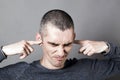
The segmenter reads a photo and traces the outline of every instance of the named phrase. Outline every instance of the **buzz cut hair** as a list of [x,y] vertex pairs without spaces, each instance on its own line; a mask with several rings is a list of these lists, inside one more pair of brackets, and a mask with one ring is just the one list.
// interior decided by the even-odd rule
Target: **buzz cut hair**
[[47,26],[45,26],[49,23],[50,23],[56,27],[57,28],[63,31],[69,29],[73,28],[74,30],[74,24],[72,19],[70,15],[66,12],[62,10],[56,9],[52,10],[51,10],[45,13],[42,18],[40,24],[40,26],[39,33],[44,34]]

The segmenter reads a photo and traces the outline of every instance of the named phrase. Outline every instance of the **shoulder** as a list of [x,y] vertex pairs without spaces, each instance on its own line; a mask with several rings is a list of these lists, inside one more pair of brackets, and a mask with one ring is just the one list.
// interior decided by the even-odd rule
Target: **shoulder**
[[0,68],[0,75],[3,75],[1,76],[0,77],[0,78],[5,75],[12,78],[12,76],[15,76],[13,78],[16,78],[22,75],[24,72],[29,66],[29,64],[25,62],[18,62],[20,63],[12,64],[11,64],[2,68]]
[[19,63],[11,64],[2,68],[3,71],[4,69],[11,72],[12,70],[12,72],[17,71],[22,71],[29,67],[29,64],[26,62],[17,62]]
[[83,59],[72,58],[74,59],[70,59],[66,60],[65,65],[66,66],[70,66],[75,65],[80,66],[78,65],[83,66],[90,65],[96,62],[97,59],[82,58]]
[[75,58],[71,59],[72,58],[68,59],[67,58],[66,63],[68,63],[73,64],[81,62],[91,62],[96,60],[96,59],[84,58],[79,59]]

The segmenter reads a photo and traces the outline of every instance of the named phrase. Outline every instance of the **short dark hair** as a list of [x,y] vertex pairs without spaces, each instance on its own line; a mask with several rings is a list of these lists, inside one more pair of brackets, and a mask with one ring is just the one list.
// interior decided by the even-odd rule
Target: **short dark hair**
[[53,10],[51,10],[44,14],[44,16],[43,16],[41,21],[40,24],[40,28],[39,32],[42,33],[43,31],[44,28],[45,30],[47,23],[50,23],[56,26],[56,28],[57,28],[63,31],[67,29],[73,28],[74,30],[74,24],[72,19],[70,15],[64,11],[63,10],[55,9]]

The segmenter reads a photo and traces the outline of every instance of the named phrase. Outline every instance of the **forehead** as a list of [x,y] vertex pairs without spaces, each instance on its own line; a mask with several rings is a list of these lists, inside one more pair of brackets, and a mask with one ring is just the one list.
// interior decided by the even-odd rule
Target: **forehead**
[[65,43],[72,42],[74,37],[74,30],[71,28],[63,31],[55,27],[54,25],[50,24],[48,26],[47,24],[46,31],[47,35],[43,38],[47,41],[48,41],[56,43],[60,43],[64,44]]

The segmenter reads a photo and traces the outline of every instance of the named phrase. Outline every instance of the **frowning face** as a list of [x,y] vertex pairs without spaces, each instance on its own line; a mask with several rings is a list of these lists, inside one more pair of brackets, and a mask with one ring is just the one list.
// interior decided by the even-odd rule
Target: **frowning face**
[[44,52],[41,62],[41,64],[46,67],[52,69],[58,69],[63,67],[64,66],[64,62],[65,62],[68,55],[72,47],[72,45],[74,38],[74,31],[71,27],[71,29],[69,29],[62,31],[61,30],[56,28],[56,27],[53,26],[55,25],[46,25],[49,26],[46,30],[47,30],[47,35],[43,37],[42,38],[42,44],[43,54]]

